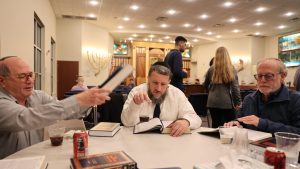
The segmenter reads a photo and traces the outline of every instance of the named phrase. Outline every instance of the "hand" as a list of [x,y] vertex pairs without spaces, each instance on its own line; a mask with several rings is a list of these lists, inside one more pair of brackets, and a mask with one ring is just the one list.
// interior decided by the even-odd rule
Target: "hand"
[[110,100],[110,97],[108,95],[111,91],[107,89],[102,88],[100,89],[96,87],[90,89],[80,93],[76,95],[77,100],[80,106],[89,106],[100,105],[104,103],[105,103],[106,100]]
[[186,131],[190,124],[188,120],[184,119],[179,119],[181,120],[177,120],[169,125],[168,127],[172,128],[171,129],[171,131],[170,135],[174,137],[177,137],[182,135]]
[[238,126],[239,128],[240,124],[238,121],[229,121],[231,122],[224,123],[224,127],[227,128],[235,126]]
[[139,93],[138,93],[134,95],[133,100],[135,104],[139,105],[145,101],[147,102],[151,102],[151,101],[147,93],[143,92]]
[[240,111],[241,107],[241,105],[237,105],[233,108],[237,111]]
[[246,124],[248,124],[253,125],[257,127],[259,122],[259,117],[258,117],[254,115],[249,115],[251,116],[247,116],[239,118],[238,120]]

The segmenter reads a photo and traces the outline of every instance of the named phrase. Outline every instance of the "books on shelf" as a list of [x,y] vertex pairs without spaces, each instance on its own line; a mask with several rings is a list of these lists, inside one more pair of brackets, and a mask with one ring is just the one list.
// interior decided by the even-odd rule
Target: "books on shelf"
[[110,152],[101,154],[89,155],[85,157],[73,158],[70,159],[71,163],[71,168],[74,169],[117,169],[121,168],[132,169],[136,169],[137,167],[137,163],[127,154],[123,151],[118,151],[114,152]]
[[101,122],[99,123],[95,126],[88,131],[90,132],[88,132],[90,136],[100,136],[111,137],[115,135],[121,128],[120,123],[106,122]]
[[[167,127],[174,121],[162,121],[158,118],[153,118],[146,122],[142,122],[135,125],[134,128],[133,133],[135,134],[147,132],[158,132],[164,134],[172,133],[171,132],[171,128]],[[186,134],[191,133],[190,129],[188,128],[185,132]]]
[[35,156],[31,157],[27,157],[14,159],[6,159],[0,160],[0,168],[13,169],[46,169],[47,167],[47,163],[45,159],[45,156]]
[[[272,134],[270,133],[259,131],[248,129],[248,138],[249,142],[253,142],[264,139],[272,137]],[[220,138],[219,131],[219,129],[217,128],[211,128],[201,127],[199,132],[197,133],[201,134],[211,136],[218,138]],[[238,127],[230,127],[232,128],[228,128],[228,132],[229,132],[233,133],[231,134],[233,137],[234,130]]]

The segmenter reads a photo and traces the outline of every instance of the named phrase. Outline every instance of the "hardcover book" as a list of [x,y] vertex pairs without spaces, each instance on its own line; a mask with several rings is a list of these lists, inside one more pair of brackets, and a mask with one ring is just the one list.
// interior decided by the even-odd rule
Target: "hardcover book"
[[115,135],[120,129],[121,128],[120,123],[106,122],[101,122],[89,130],[89,135],[92,136],[104,136],[111,137]]
[[112,152],[101,154],[90,155],[85,157],[75,158],[71,158],[71,168],[74,169],[136,169],[137,167],[137,163],[123,151],[115,151],[117,152]]
[[[174,121],[162,121],[158,118],[153,118],[146,122],[142,122],[135,125],[134,128],[133,133],[135,134],[149,132],[156,132],[164,134],[167,134],[171,132],[171,128],[167,127]],[[190,129],[189,128],[184,132],[187,134],[191,133]]]

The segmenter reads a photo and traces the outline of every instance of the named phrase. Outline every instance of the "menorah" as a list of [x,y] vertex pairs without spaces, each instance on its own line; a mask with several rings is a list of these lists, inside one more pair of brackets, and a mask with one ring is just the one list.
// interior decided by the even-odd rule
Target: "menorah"
[[110,65],[111,61],[111,55],[110,55],[107,53],[103,53],[87,51],[88,60],[92,67],[92,68],[95,72],[94,76],[95,75],[96,76],[101,72],[99,71],[103,70]]

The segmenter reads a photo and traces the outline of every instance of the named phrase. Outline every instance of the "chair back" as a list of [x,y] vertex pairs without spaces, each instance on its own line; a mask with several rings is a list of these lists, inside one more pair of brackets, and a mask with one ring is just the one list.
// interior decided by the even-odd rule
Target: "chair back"
[[207,116],[207,108],[206,106],[208,97],[208,93],[193,93],[189,96],[189,100],[194,109],[199,116]]

